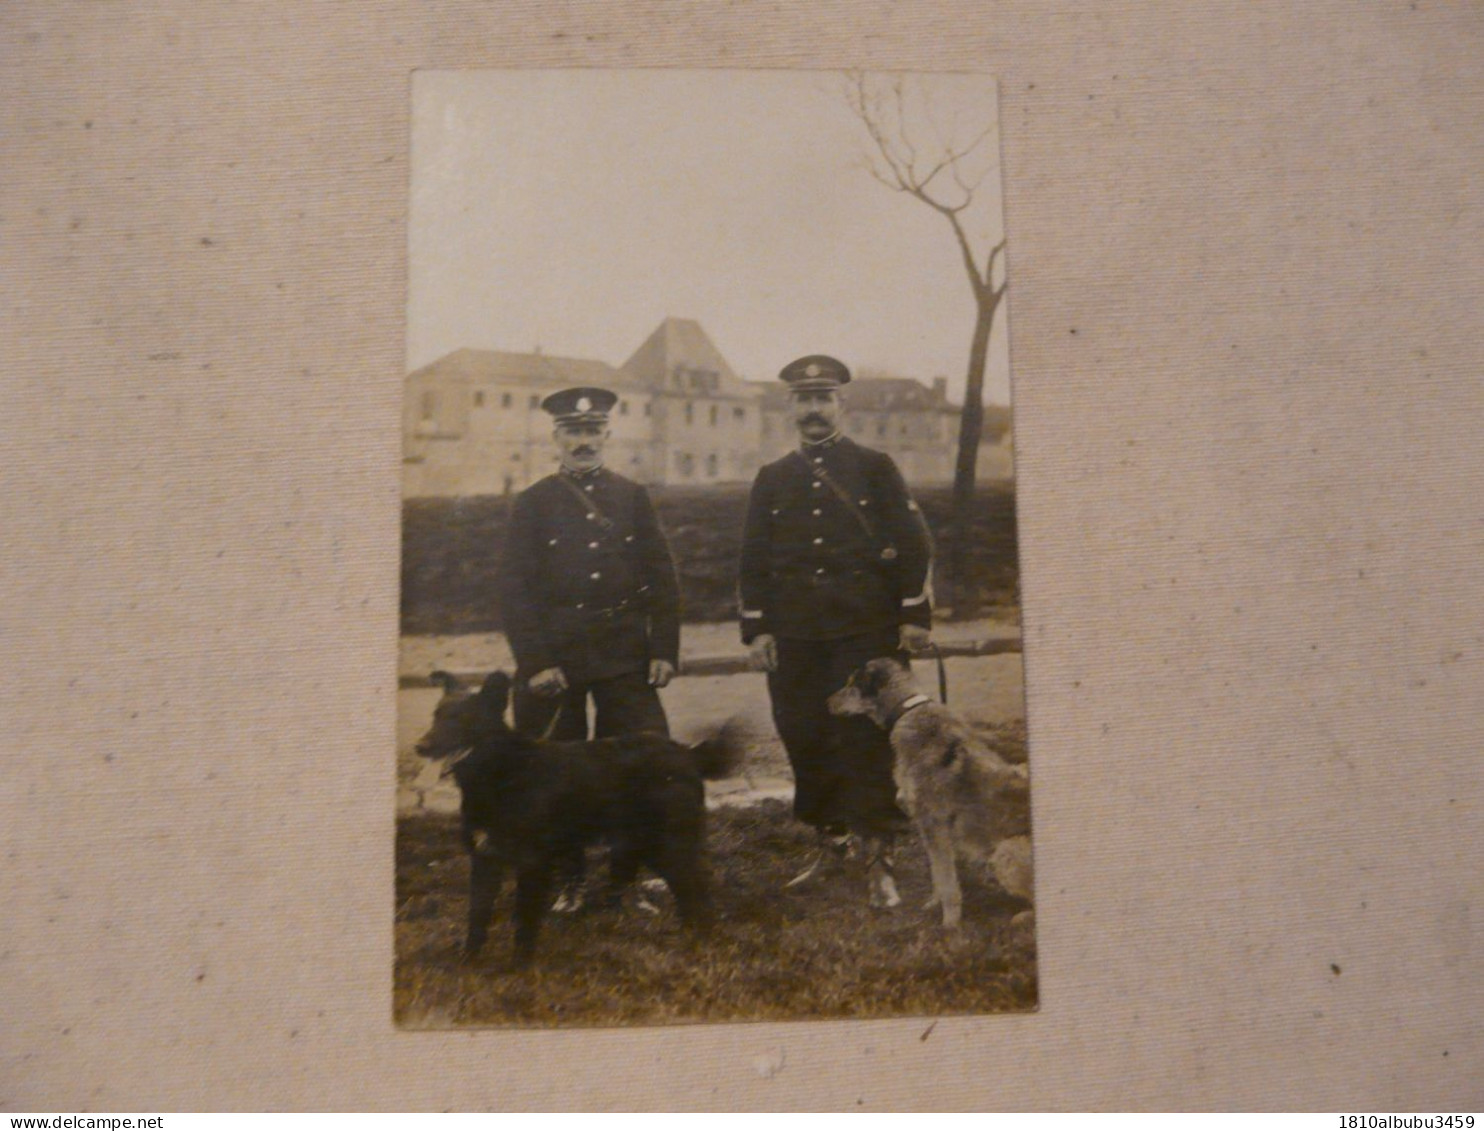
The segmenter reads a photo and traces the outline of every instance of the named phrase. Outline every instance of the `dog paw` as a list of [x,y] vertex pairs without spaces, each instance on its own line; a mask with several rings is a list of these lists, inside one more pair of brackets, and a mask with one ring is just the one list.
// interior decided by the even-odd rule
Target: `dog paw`
[[896,909],[902,902],[895,880],[889,875],[872,876],[869,886],[868,901],[870,908],[883,911]]

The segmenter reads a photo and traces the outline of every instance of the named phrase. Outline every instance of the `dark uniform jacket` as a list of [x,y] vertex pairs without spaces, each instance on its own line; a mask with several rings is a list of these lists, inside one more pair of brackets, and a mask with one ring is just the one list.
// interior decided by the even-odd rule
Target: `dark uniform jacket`
[[[932,551],[929,532],[891,457],[840,437],[805,447],[761,468],[752,489],[743,540],[739,582],[744,643],[761,634],[808,640],[835,639],[903,624],[930,625],[931,611],[927,590]],[[819,467],[854,502],[848,505],[814,470]]]
[[[673,560],[645,487],[602,468],[581,477],[562,471],[537,482],[516,498],[507,535],[499,591],[504,624],[520,671],[525,677],[558,665],[574,685],[646,669],[652,658],[678,665],[679,597]],[[596,513],[572,492],[572,484],[594,505]]]

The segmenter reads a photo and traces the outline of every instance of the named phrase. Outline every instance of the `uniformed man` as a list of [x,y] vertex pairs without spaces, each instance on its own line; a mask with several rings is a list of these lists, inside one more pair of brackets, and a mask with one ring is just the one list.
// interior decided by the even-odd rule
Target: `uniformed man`
[[514,704],[516,728],[524,733],[559,739],[587,739],[587,702],[595,704],[595,737],[650,731],[668,734],[667,720],[657,692],[669,683],[678,665],[679,599],[674,563],[645,488],[603,467],[603,449],[609,436],[608,415],[617,398],[613,391],[581,386],[551,394],[540,406],[553,417],[561,467],[516,497],[507,536],[500,588],[504,624],[517,664]]
[[751,491],[740,563],[741,628],[755,666],[767,672],[774,719],[794,771],[796,818],[819,829],[823,844],[811,863],[788,886],[806,882],[833,860],[857,849],[865,860],[872,906],[891,907],[900,902],[892,871],[891,841],[907,824],[896,802],[888,737],[866,718],[834,718],[825,702],[863,662],[885,655],[904,657],[929,642],[931,614],[927,585],[931,561],[931,538],[898,470],[889,455],[859,446],[839,432],[840,388],[851,380],[847,366],[832,357],[811,354],[785,366],[779,376],[787,384],[801,447],[761,469]]

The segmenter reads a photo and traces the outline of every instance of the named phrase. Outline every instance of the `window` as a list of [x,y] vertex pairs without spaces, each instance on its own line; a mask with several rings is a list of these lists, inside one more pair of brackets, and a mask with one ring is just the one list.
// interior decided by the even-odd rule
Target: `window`
[[745,420],[746,416],[746,411],[745,407],[737,406],[733,410],[733,417],[737,420]]
[[482,389],[474,392],[473,402],[475,407],[482,407],[485,403],[485,395]]
[[717,455],[713,453],[706,456],[706,474],[708,478],[716,478],[718,473],[718,459]]
[[501,407],[509,409],[513,403],[513,397],[511,393],[507,392],[502,394],[501,399]]
[[689,478],[693,476],[694,472],[694,461],[691,453],[681,452],[677,452],[675,456],[677,471],[680,476],[684,478]]
[[715,427],[718,422],[718,406],[713,404],[709,409],[709,422],[710,426]]
[[619,415],[628,415],[629,411],[629,406],[627,401],[620,399],[618,405]]
[[690,402],[686,402],[685,407],[685,419],[687,424],[691,424],[694,423],[694,405]]
[[652,403],[647,401],[644,404],[644,414],[647,418],[652,415]]

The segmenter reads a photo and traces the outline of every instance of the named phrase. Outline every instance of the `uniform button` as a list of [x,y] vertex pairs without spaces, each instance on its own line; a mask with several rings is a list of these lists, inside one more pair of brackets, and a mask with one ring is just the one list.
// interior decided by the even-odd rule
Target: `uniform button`
[[825,570],[822,568],[817,568],[815,572],[817,576],[824,574]]
[[859,500],[859,506],[869,506],[869,499],[863,498]]
[[595,549],[599,547],[599,543],[597,541],[593,541],[588,544],[590,549]]
[[634,535],[629,535],[625,537],[625,543],[632,543],[634,540]]
[[592,580],[598,580],[602,577],[601,572],[595,571],[590,575]]
[[590,484],[584,487],[584,490],[590,493],[593,489],[593,486]]
[[575,607],[580,610],[584,608],[584,603],[579,602]]
[[813,516],[819,516],[822,514],[822,510],[818,508],[814,508],[812,512]]
[[815,545],[822,545],[825,540],[821,537],[816,537],[813,541]]
[[820,481],[815,481],[812,483],[812,487],[817,489],[823,485]]
[[812,461],[816,464],[822,464],[822,457],[815,456]]
[[595,521],[595,515],[590,513],[586,515],[587,521]]
[[551,546],[556,546],[558,543],[558,539],[554,538],[550,539],[548,544]]

